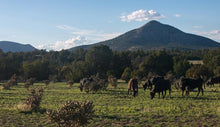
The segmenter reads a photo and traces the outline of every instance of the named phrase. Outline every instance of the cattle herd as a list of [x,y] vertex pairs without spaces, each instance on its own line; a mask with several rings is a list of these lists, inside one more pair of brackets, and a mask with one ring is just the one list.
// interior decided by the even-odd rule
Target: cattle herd
[[[206,82],[200,77],[196,79],[188,78],[183,77],[178,80],[178,86],[181,90],[182,92],[182,96],[184,96],[184,92],[185,92],[185,96],[188,96],[190,91],[196,88],[198,88],[198,91],[197,96],[199,96],[201,90],[203,96],[203,85],[211,86],[214,86],[214,84],[220,84],[220,75],[219,77],[215,77],[211,78],[207,81]],[[151,90],[150,95],[150,96],[152,100],[157,92],[159,96],[160,99],[160,93],[162,93],[162,95],[163,99],[166,95],[166,91],[169,90],[169,95],[171,98],[171,81],[161,76],[157,76],[146,80],[144,84],[143,83],[143,88],[144,90],[149,89]],[[128,94],[130,90],[132,91],[132,95],[135,97],[138,92],[138,80],[135,78],[131,78],[128,84]]]
[[[214,86],[214,84],[220,84],[220,75],[219,77],[215,77],[208,79],[210,80],[205,81],[200,77],[196,79],[188,78],[183,77],[175,81],[178,81],[176,82],[175,82],[177,86],[176,88],[178,88],[182,91],[182,95],[183,97],[185,92],[185,96],[189,96],[189,92],[194,89],[198,87],[198,91],[197,95],[198,97],[201,91],[203,96],[203,85],[205,89],[205,85],[210,86]],[[162,97],[165,98],[167,90],[169,91],[169,97],[171,97],[171,84],[175,84],[174,83],[174,82],[167,79],[162,76],[157,76],[147,79],[143,85],[143,89],[145,90],[147,89],[151,90],[150,95],[150,97],[152,100],[157,92],[159,96],[158,96],[160,99],[160,95],[162,92]],[[101,90],[105,90],[107,87],[107,81],[96,76],[93,76],[89,78],[85,78],[80,81],[80,85],[79,87],[82,92],[83,90],[88,93],[94,91]],[[132,96],[136,97],[138,94],[138,84],[141,84],[140,81],[139,82],[137,78],[131,78],[128,83],[128,94],[129,94],[131,90]]]

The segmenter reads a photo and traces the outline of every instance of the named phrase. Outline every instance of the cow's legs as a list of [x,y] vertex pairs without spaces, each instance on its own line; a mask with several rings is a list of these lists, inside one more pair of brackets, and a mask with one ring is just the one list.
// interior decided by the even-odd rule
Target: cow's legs
[[159,96],[158,98],[160,98],[160,92],[158,92]]
[[166,94],[166,90],[163,92],[165,92],[163,96],[163,100],[165,98]]
[[198,88],[198,91],[197,96],[199,96],[200,90],[200,88]]
[[185,95],[188,96],[189,96],[189,91],[187,90],[185,90]]
[[203,88],[201,89],[202,91],[202,96],[203,94]]

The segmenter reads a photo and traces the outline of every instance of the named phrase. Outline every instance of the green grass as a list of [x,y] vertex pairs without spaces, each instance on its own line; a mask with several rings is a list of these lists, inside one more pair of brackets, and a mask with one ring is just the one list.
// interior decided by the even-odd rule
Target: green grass
[[[166,99],[158,99],[157,93],[153,100],[150,99],[149,90],[145,91],[140,87],[138,96],[134,98],[130,95],[127,95],[127,84],[123,82],[119,82],[117,90],[109,86],[107,91],[102,91],[95,93],[86,94],[85,92],[80,92],[79,87],[78,89],[79,84],[74,84],[72,88],[70,88],[64,83],[50,84],[44,91],[43,99],[41,104],[41,108],[46,110],[51,109],[55,110],[68,100],[79,100],[77,101],[88,100],[93,101],[95,106],[95,115],[89,126],[128,126],[187,126],[185,127],[194,126],[220,126],[220,87],[217,85],[211,88],[206,88],[204,91],[204,96],[196,97],[197,92],[190,92],[190,97],[182,97],[181,92],[173,88],[172,91],[172,96],[170,99],[167,94]],[[16,108],[19,103],[23,103],[29,94],[29,92],[25,89],[23,84],[20,84],[11,88],[11,90],[0,90],[0,126],[6,127],[29,126],[33,127],[42,126],[54,127],[55,125],[48,120],[46,113],[22,113]],[[35,83],[33,87],[45,87],[45,85],[40,83]]]

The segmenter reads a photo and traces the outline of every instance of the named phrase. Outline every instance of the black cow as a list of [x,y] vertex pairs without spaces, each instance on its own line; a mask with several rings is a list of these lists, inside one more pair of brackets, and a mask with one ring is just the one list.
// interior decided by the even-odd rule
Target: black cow
[[147,79],[143,86],[143,89],[146,90],[147,88],[151,90],[152,88],[152,84],[150,80],[151,79]]
[[[169,95],[171,98],[171,84],[169,80],[165,80],[164,77],[154,77],[152,80],[152,84],[154,84],[154,88],[153,88],[152,92],[150,92],[151,99],[153,99],[155,95],[155,93],[158,93],[159,95],[159,99],[160,97],[160,92],[162,92],[162,93],[163,99],[166,95],[166,90],[169,90]],[[165,93],[164,95],[163,93],[164,91]]]
[[203,89],[202,87],[203,83],[203,79],[200,78],[196,79],[187,78],[184,78],[180,79],[180,87],[182,91],[182,96],[184,96],[184,92],[185,90],[185,95],[189,96],[187,95],[189,95],[189,91],[194,89],[197,88],[198,88],[198,92],[197,97],[199,94],[201,90],[202,92],[202,96],[203,94]]
[[136,94],[138,94],[138,81],[135,77],[134,79],[130,79],[130,80],[128,84],[128,95],[130,90],[131,92],[132,90],[132,94],[135,98]]
[[220,84],[220,76],[218,77],[213,77],[208,80],[206,84],[208,85],[206,86],[214,86],[214,84]]

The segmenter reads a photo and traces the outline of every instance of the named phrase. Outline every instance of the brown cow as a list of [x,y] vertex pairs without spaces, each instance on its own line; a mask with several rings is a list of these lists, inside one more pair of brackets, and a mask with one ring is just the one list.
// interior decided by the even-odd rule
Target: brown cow
[[136,94],[138,94],[138,81],[135,77],[134,79],[131,78],[128,84],[128,95],[130,90],[131,92],[132,90],[132,94],[135,98]]

